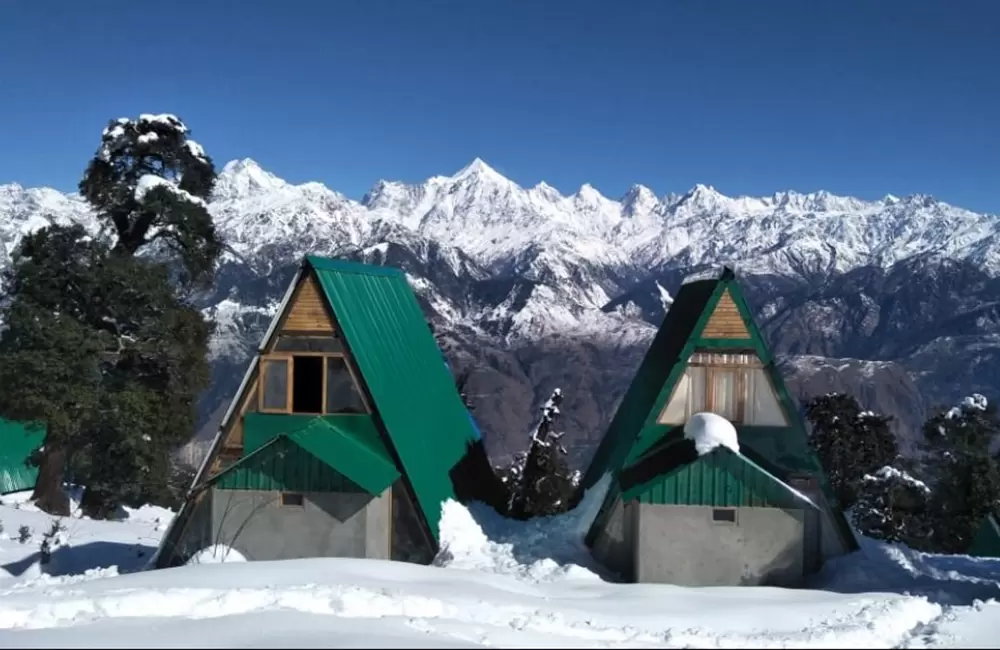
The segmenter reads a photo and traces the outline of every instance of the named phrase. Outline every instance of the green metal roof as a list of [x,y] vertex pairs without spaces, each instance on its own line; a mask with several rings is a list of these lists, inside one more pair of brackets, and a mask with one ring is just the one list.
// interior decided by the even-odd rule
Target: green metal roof
[[434,538],[438,538],[442,503],[449,498],[460,500],[459,493],[468,493],[470,483],[490,481],[493,472],[484,453],[476,453],[482,444],[417,300],[403,273],[398,270],[309,256],[306,262],[315,272],[349,350],[374,402],[374,406],[412,488]]
[[45,426],[38,424],[18,422],[0,419],[0,495],[29,490],[33,489],[37,480],[38,468],[26,464],[31,455],[43,445],[46,433]]
[[289,432],[275,430],[291,428],[279,421],[290,416],[252,413],[246,416],[245,427],[254,445],[239,461],[211,479],[210,483],[232,489],[316,491],[343,491],[346,487],[341,476],[371,495],[379,495],[401,476],[394,463],[380,443],[371,444],[371,435],[378,436],[371,416],[306,417],[292,416],[301,426]]
[[621,479],[623,500],[662,505],[687,505],[725,507],[814,507],[809,501],[801,497],[777,477],[750,459],[725,447],[719,447],[707,454],[699,456],[690,440],[681,440],[645,457],[643,462],[622,472]]

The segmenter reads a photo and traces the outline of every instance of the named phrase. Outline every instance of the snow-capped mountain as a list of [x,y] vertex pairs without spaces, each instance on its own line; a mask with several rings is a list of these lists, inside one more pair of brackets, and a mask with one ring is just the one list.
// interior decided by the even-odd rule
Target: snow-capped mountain
[[[861,390],[874,408],[884,404],[909,430],[918,425],[925,400],[942,401],[974,389],[989,393],[1000,348],[1000,220],[920,196],[869,201],[826,193],[780,192],[768,197],[727,197],[706,184],[662,197],[637,184],[619,199],[608,198],[588,184],[568,196],[543,182],[526,190],[477,159],[454,175],[433,177],[418,185],[379,180],[359,203],[319,183],[289,184],[248,159],[230,162],[221,170],[210,208],[227,243],[214,291],[203,306],[220,324],[212,349],[216,380],[205,402],[206,420],[230,396],[298,261],[306,253],[341,256],[404,268],[456,366],[476,365],[471,391],[484,396],[476,413],[500,455],[519,448],[540,404],[556,385],[566,389],[564,424],[580,454],[601,433],[685,273],[709,264],[729,263],[740,272],[772,346],[784,354],[885,361],[853,369],[857,381],[893,384],[894,390]],[[97,221],[79,198],[52,190],[0,185],[0,240],[4,244],[3,266],[23,234],[49,223],[79,222],[96,231]],[[828,363],[789,361],[792,380],[816,390],[831,383]]]

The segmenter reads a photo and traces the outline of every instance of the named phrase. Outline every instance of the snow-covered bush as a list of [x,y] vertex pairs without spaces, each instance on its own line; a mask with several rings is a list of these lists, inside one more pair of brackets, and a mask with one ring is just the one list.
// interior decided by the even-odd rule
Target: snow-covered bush
[[931,508],[933,519],[933,549],[939,552],[962,553],[967,551],[976,530],[986,516],[995,512],[1000,504],[1000,466],[990,451],[991,444],[1000,434],[1000,419],[995,405],[979,394],[972,394],[955,407],[937,410],[924,425],[924,455],[922,459],[925,479],[932,491]]
[[806,415],[812,426],[809,442],[815,451],[842,508],[849,509],[858,497],[858,489],[865,475],[874,473],[884,466],[896,463],[899,454],[897,442],[889,426],[891,418],[863,410],[854,397],[841,393],[832,393],[812,398],[805,406]]
[[858,498],[851,511],[853,522],[858,531],[867,537],[890,542],[899,542],[918,550],[928,548],[932,528],[928,509],[931,491],[925,483],[913,477],[907,472],[896,467],[887,465],[875,472],[864,476],[858,488]]

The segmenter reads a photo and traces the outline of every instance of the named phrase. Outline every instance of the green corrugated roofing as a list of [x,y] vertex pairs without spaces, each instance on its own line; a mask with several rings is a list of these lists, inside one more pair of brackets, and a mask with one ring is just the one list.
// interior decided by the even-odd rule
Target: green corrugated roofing
[[968,555],[982,557],[1000,557],[1000,526],[995,515],[990,515],[984,518],[984,519],[973,538],[967,553]]
[[38,468],[27,464],[29,458],[44,442],[46,431],[45,427],[39,424],[31,424],[0,419],[0,495],[29,490],[33,489],[37,480]]
[[[245,419],[246,432],[257,446],[247,447],[243,458],[211,480],[218,486],[235,489],[315,491],[343,491],[345,487],[341,475],[369,494],[379,495],[401,476],[388,453],[376,439],[373,446],[371,438],[377,434],[371,416],[306,417],[292,416],[297,422],[281,425],[279,421],[290,416],[251,413]],[[291,431],[279,430],[293,427],[296,423],[301,425]]]
[[[437,539],[442,503],[449,498],[458,498],[460,475],[470,471],[464,464],[479,439],[423,313],[403,273],[399,270],[351,263],[309,256],[306,260],[315,272],[358,369],[375,403],[375,407],[413,489],[433,536]],[[483,455],[481,467],[473,468],[485,482],[493,472]]]
[[808,506],[809,502],[799,497],[778,478],[751,460],[724,447],[720,447],[699,457],[691,441],[685,440],[673,444],[645,458],[644,462],[622,473],[622,500],[661,505],[683,505],[725,507],[772,507],[787,508]]

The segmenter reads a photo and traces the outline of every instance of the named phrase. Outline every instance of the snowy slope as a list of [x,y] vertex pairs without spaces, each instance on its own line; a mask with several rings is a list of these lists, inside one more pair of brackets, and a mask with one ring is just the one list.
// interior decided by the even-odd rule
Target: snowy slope
[[[928,556],[871,542],[863,552],[840,559],[819,576],[814,591],[767,588],[687,588],[664,585],[623,585],[606,582],[587,570],[566,563],[573,557],[552,544],[579,532],[574,514],[548,520],[504,522],[450,503],[441,529],[451,548],[431,567],[372,560],[324,559],[204,565],[126,574],[109,565],[117,562],[135,570],[129,540],[149,540],[151,512],[123,522],[70,521],[77,532],[64,547],[64,567],[75,554],[79,572],[57,576],[22,573],[0,580],[0,647],[246,647],[769,647],[995,647],[1000,629],[1000,560]],[[0,521],[46,529],[49,518],[32,510],[0,505]],[[32,545],[4,539],[0,543],[4,568],[29,565]],[[119,556],[95,557],[86,550],[101,545],[119,549]],[[547,549],[559,560],[543,558]]]

